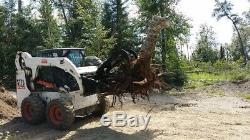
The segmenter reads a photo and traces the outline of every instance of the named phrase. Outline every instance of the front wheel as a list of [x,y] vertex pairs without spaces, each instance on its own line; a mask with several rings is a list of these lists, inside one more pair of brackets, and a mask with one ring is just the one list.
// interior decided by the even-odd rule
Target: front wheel
[[45,119],[45,105],[42,100],[39,96],[35,96],[31,95],[32,96],[27,97],[22,101],[21,108],[21,112],[23,119],[27,122],[31,124],[38,124],[44,121]]
[[46,114],[47,120],[50,125],[56,129],[59,129],[64,130],[69,129],[74,121],[75,117],[74,109],[72,104],[71,102],[66,100],[67,99],[54,99],[47,105]]

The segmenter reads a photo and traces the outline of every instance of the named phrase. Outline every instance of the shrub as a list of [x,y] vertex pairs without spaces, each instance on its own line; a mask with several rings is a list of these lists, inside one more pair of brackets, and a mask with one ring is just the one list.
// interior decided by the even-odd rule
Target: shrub
[[246,72],[237,72],[235,71],[230,73],[231,77],[230,80],[233,81],[244,80],[248,78],[248,76]]
[[174,71],[169,72],[168,71],[164,77],[164,81],[169,84],[173,86],[183,86],[187,80],[187,77],[183,70],[179,69],[175,69]]

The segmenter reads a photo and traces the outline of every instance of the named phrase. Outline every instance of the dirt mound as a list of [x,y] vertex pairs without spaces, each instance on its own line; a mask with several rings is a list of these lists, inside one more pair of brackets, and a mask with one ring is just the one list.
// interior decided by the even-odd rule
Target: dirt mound
[[0,92],[0,100],[1,100],[7,104],[15,108],[16,106],[17,108],[17,102],[16,98],[13,97],[9,92],[5,91],[6,92]]
[[20,113],[17,108],[17,100],[7,91],[2,87],[0,87],[1,88],[0,95],[0,119],[10,119],[14,117],[19,115]]

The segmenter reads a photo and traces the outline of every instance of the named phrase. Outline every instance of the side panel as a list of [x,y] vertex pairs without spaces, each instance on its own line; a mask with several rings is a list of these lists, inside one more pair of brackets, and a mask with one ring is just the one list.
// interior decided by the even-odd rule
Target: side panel
[[97,96],[97,94],[92,95],[88,96],[79,96],[81,95],[76,93],[71,95],[73,95],[72,103],[73,102],[75,110],[76,110],[90,106],[95,105],[99,103]]
[[75,111],[76,110],[91,106],[98,104],[99,102],[96,94],[89,96],[80,96],[80,94],[75,92],[80,92],[78,91],[74,92],[66,93],[50,92],[43,92],[38,94],[40,94],[40,98],[41,96],[45,102],[46,101],[48,104],[51,100],[55,99],[62,98],[71,98]]
[[17,103],[18,107],[21,107],[21,104],[24,98],[29,96],[30,94],[30,92],[26,85],[25,74],[23,70],[20,70],[16,72],[16,85],[17,99]]

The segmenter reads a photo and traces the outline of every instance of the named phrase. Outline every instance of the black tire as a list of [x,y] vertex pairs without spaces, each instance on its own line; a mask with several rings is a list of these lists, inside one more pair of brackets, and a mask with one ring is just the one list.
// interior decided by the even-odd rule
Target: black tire
[[67,100],[62,98],[63,99],[55,99],[50,102],[47,106],[46,111],[46,117],[49,124],[51,126],[56,129],[65,130],[69,129],[74,121],[75,119],[75,115],[73,106],[71,102]]
[[45,119],[45,105],[41,98],[39,96],[35,96],[31,95],[31,96],[25,98],[22,102],[21,106],[21,110],[22,118],[27,122],[31,124],[38,124],[44,121]]
[[95,116],[100,117],[104,114],[108,112],[110,107],[110,102],[108,98],[104,97],[100,96],[102,97],[99,97],[99,102],[101,102],[97,105],[95,110],[92,114]]

